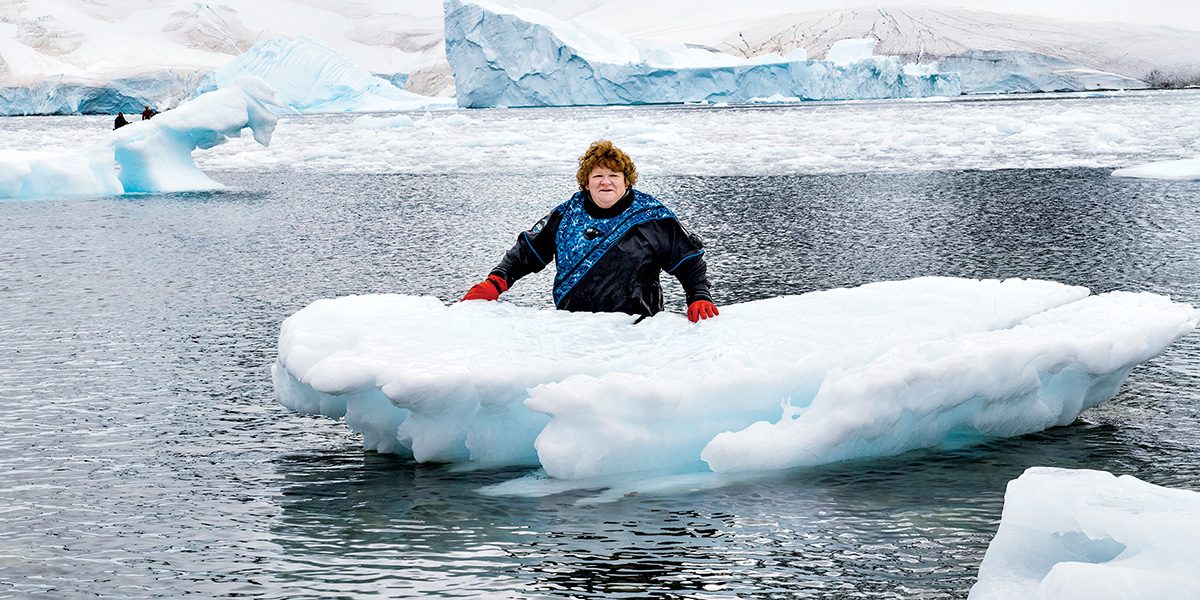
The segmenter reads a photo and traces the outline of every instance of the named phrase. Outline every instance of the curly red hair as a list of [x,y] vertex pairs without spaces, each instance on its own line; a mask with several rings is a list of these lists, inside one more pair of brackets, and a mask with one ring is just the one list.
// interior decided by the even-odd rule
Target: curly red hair
[[592,143],[584,154],[578,159],[579,167],[577,174],[577,181],[581,190],[586,190],[588,179],[592,171],[599,166],[624,173],[625,183],[628,188],[632,188],[637,180],[637,171],[632,159],[609,140],[599,140]]

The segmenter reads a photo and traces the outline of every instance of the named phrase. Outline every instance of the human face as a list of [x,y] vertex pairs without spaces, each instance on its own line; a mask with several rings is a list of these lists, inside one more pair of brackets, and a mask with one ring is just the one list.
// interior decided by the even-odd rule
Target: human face
[[627,190],[624,173],[601,166],[597,166],[591,172],[588,178],[588,191],[593,202],[601,208],[609,208],[618,202],[625,194]]

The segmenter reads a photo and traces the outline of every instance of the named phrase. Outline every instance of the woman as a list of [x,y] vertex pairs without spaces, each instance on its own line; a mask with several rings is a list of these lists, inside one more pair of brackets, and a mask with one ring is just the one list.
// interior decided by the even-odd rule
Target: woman
[[557,263],[553,294],[557,309],[592,312],[621,312],[649,317],[663,310],[663,297],[659,280],[661,270],[678,278],[687,295],[688,317],[693,323],[719,314],[710,295],[701,241],[682,227],[673,213],[654,198],[633,188],[638,176],[631,158],[606,139],[594,142],[580,159],[576,178],[581,189],[526,232],[519,233],[517,241],[487,278],[469,290],[462,300],[495,300],[522,276],[542,270],[551,259]]

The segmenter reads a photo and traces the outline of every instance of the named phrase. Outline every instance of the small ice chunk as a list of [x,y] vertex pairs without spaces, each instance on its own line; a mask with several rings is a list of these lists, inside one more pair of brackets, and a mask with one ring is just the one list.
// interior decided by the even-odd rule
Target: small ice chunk
[[1116,169],[1111,175],[1121,177],[1171,180],[1180,181],[1200,181],[1200,157],[1195,158],[1155,162],[1137,166]]
[[1128,475],[1117,476],[1101,471],[1033,467],[1008,484],[1000,526],[987,551],[969,598],[975,600],[1026,598],[1053,598],[1059,600],[1127,600],[1133,598],[1199,598],[1200,590],[1200,493],[1157,486]]

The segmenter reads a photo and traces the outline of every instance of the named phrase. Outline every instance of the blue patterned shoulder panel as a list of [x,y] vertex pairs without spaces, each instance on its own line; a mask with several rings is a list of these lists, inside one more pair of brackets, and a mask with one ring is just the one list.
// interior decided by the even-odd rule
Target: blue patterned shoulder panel
[[562,216],[555,240],[556,244],[556,276],[554,286],[554,301],[558,306],[570,291],[604,255],[610,249],[634,226],[650,221],[675,217],[674,213],[648,194],[633,189],[633,197],[631,205],[619,215],[605,219],[592,217],[585,209],[583,192],[578,192],[556,209]]

